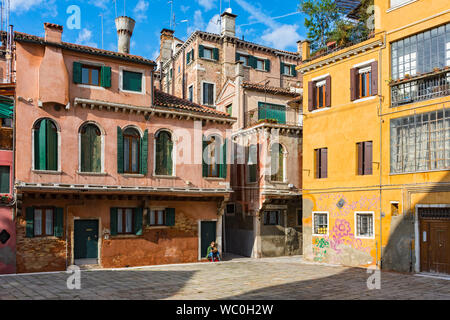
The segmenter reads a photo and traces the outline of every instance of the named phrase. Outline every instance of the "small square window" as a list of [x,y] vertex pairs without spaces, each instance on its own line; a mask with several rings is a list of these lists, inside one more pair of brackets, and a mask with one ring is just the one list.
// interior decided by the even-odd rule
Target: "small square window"
[[117,217],[118,218],[117,225],[117,234],[134,234],[134,209],[130,208],[118,208]]
[[280,225],[280,211],[265,211],[264,216],[264,224],[267,225]]
[[96,66],[83,65],[81,71],[82,79],[81,83],[84,84],[88,85],[99,86],[100,84],[100,73],[101,68]]
[[256,68],[259,70],[264,70],[264,60],[259,60],[258,58]]
[[213,59],[213,49],[208,48],[204,48],[203,51],[203,58],[209,59]]
[[327,235],[328,233],[328,214],[326,213],[314,213],[314,230],[313,230],[315,235]]
[[149,223],[147,223],[151,226],[164,226],[165,224],[165,210],[151,210],[150,212],[149,219]]
[[374,222],[373,217],[373,213],[357,213],[356,216],[356,231],[358,237],[363,237],[368,238],[373,237],[374,233],[373,222]]
[[46,236],[52,236],[54,233],[54,213],[53,209],[40,209],[40,208],[34,210],[34,235],[35,237]]
[[139,72],[135,72],[123,70],[122,88],[123,90],[137,92],[142,92],[142,88],[143,74]]

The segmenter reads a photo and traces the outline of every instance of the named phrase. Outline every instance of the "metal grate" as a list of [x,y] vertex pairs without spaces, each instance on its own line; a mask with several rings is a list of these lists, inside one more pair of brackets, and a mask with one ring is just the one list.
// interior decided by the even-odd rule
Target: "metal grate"
[[450,208],[420,208],[419,211],[419,217],[422,219],[446,220],[450,220]]

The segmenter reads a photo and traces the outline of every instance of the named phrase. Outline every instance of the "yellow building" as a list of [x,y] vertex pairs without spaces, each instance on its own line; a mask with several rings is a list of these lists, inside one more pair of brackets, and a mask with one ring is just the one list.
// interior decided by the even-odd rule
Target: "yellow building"
[[304,257],[309,260],[353,266],[377,265],[383,269],[402,271],[450,273],[450,6],[447,0],[375,0],[375,31],[371,38],[349,47],[329,50],[321,55],[309,57],[309,42],[303,42],[303,64],[297,68],[304,76],[303,203]]

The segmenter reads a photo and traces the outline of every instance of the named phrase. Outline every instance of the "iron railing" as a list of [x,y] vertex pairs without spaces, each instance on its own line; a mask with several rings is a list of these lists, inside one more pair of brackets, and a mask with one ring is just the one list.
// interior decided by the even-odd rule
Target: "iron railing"
[[[245,113],[245,127],[251,127],[262,123],[269,124],[283,125],[301,127],[303,121],[301,115],[300,118],[295,110],[286,110],[286,120],[280,121],[274,118],[266,117],[260,118],[260,115],[257,109],[256,110],[250,111]],[[296,121],[292,121],[293,118]]]
[[422,78],[401,83],[397,85],[393,85],[391,88],[391,106],[395,107],[398,106],[415,102],[446,96],[450,95],[450,72],[447,72]]

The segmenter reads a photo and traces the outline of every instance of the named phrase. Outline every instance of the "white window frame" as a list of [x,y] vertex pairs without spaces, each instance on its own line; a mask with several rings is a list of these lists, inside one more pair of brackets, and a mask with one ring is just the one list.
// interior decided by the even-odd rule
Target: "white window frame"
[[[139,94],[144,95],[146,91],[146,89],[145,70],[143,69],[132,68],[126,67],[119,67],[119,91],[122,92],[134,94]],[[136,91],[124,90],[123,87],[123,71],[127,71],[131,72],[140,73],[142,74],[142,79],[141,92]]]
[[[84,60],[79,60],[81,61],[77,61],[83,65],[87,65],[91,66],[100,67],[106,66],[106,63],[88,61]],[[106,90],[106,88],[102,87],[100,83],[98,86],[80,83],[76,85],[81,88],[85,88],[99,90]]]
[[[292,65],[294,64],[284,63],[283,62],[283,66],[282,75],[287,76],[293,77],[292,70]],[[284,70],[286,66],[289,66],[289,73],[285,73],[284,71],[286,70]]]
[[[194,84],[192,84],[188,86],[188,100],[192,102],[194,102]],[[192,100],[189,100],[189,96],[190,90],[192,87]]]
[[[272,173],[270,170],[270,182],[275,183],[288,183],[287,174],[287,159],[288,153],[287,149],[285,145],[278,142],[278,144],[282,147],[283,151],[283,180],[281,181],[276,181],[271,179]],[[270,169],[271,171],[272,160],[271,155],[272,155],[271,151],[273,146],[275,143],[272,143],[270,146],[269,152],[270,156]]]
[[[375,213],[372,211],[356,211],[354,214],[355,237],[355,238],[360,239],[375,239]],[[358,218],[357,220],[358,215],[370,215],[368,214],[372,215],[372,235],[370,236],[364,236],[360,235],[358,228]]]
[[[201,81],[201,104],[207,106],[215,107],[216,105],[216,84],[213,82],[205,81]],[[204,84],[212,84],[213,86],[213,100],[214,100],[212,105],[206,104],[205,105],[204,98]]]
[[205,50],[210,50],[211,52],[211,58],[205,57],[205,56],[203,53],[203,57],[201,59],[207,60],[210,61],[217,61],[214,58],[214,50],[216,47],[211,46],[207,46],[203,45],[203,49],[204,51],[202,52],[205,53]]
[[[325,211],[313,211],[312,214],[312,236],[319,237],[329,236],[330,224],[329,216],[329,212]],[[327,216],[327,233],[325,234],[316,234],[315,231],[315,214],[326,214]]]

